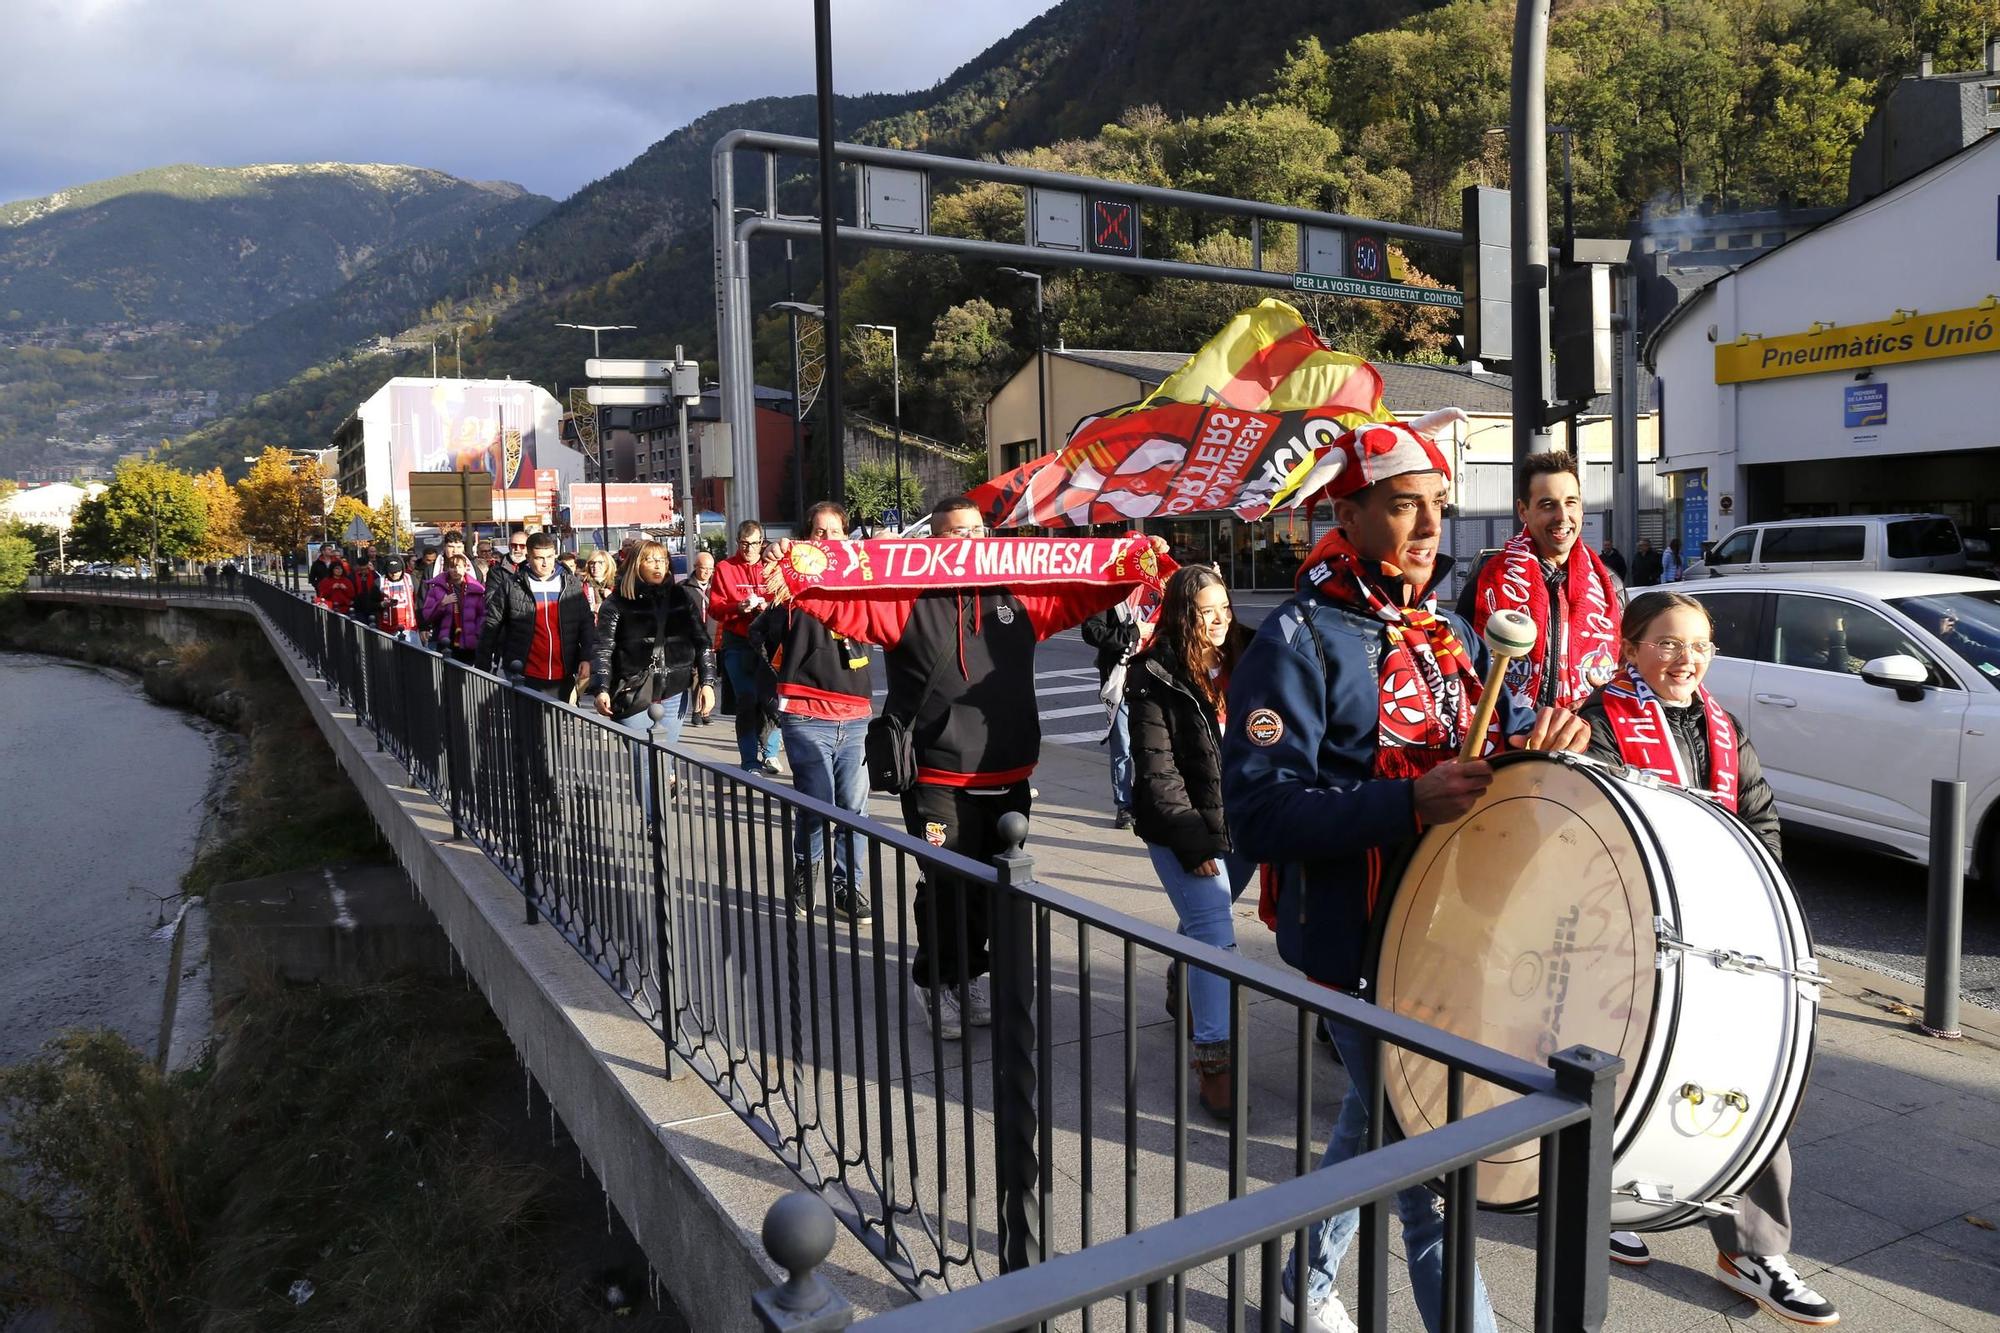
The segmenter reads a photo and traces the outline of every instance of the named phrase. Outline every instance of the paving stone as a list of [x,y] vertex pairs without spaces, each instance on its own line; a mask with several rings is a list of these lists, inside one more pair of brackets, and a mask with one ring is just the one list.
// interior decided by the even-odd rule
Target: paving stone
[[[1843,1271],[1858,1285],[1963,1333],[1989,1333],[2000,1328],[2000,1267],[1924,1236],[1913,1236],[1862,1257]],[[1839,1299],[1822,1287],[1829,1299]]]
[[1924,1232],[1926,1237],[1992,1265],[2000,1266],[2000,1199],[1996,1199]]
[[1788,1135],[1788,1142],[1795,1148],[1835,1134],[1844,1132],[1896,1116],[1895,1111],[1824,1085],[1815,1079],[1809,1085],[1798,1114]]
[[1938,1104],[1961,1091],[1911,1071],[1897,1038],[1885,1035],[1854,1049],[1816,1052],[1811,1078],[1813,1085],[1838,1091],[1901,1114]]
[[1901,1159],[1931,1175],[1942,1177],[1989,1197],[2000,1195],[2000,1153],[1991,1146],[1936,1125],[1913,1122],[1908,1115],[1870,1124],[1829,1138],[1830,1143],[1870,1147],[1885,1156]]
[[1919,1231],[1990,1199],[1992,1192],[1917,1170],[1907,1159],[1847,1140],[1849,1136],[1837,1135],[1793,1151],[1796,1183],[1806,1183],[1843,1201],[1899,1224],[1907,1231]]

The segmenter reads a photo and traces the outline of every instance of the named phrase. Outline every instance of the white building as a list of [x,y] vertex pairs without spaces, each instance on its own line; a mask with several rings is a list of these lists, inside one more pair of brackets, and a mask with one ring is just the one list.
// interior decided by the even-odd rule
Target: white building
[[[398,377],[390,379],[351,414],[335,432],[333,444],[339,451],[340,491],[375,507],[392,494],[405,515],[409,512],[409,474],[413,471],[484,471],[493,473],[497,512],[502,491],[518,496],[546,493],[552,488],[538,483],[538,474],[553,472],[554,478],[542,477],[558,494],[583,478],[583,457],[561,440],[562,405],[541,387],[525,381]],[[532,501],[522,500],[509,507],[516,516],[533,511]]]
[[2000,135],[1990,135],[1889,190],[1709,284],[1666,319],[1645,344],[1662,408],[1660,469],[1668,481],[1668,524],[1690,556],[1740,523],[1776,518],[1917,510],[1944,512],[1973,530],[2000,526],[2000,293]]
[[103,482],[91,482],[84,486],[56,483],[23,489],[0,501],[0,522],[9,521],[48,526],[67,532],[72,524],[76,509],[84,499],[101,493],[108,488]]

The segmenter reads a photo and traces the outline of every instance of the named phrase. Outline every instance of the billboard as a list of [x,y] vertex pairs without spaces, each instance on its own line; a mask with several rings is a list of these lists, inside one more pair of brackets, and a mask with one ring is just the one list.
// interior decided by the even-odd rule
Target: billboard
[[604,486],[605,497],[601,497],[599,483],[578,483],[569,487],[570,526],[577,529],[603,527],[603,498],[608,497],[611,525],[616,526],[664,526],[674,522],[673,486],[668,483],[610,483]]
[[534,491],[539,445],[538,420],[540,389],[528,382],[429,381],[389,384],[389,423],[394,490],[407,495],[410,471],[483,471],[494,475],[494,492]]

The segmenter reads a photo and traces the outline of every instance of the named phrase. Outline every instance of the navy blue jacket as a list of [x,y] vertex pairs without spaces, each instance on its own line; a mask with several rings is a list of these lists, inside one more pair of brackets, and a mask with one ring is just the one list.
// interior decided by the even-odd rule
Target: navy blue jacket
[[[1275,929],[1282,958],[1317,981],[1349,991],[1363,991],[1372,918],[1395,889],[1384,878],[1421,828],[1414,809],[1411,781],[1374,778],[1379,712],[1378,667],[1387,645],[1387,626],[1376,617],[1324,600],[1308,587],[1267,616],[1231,677],[1222,759],[1222,792],[1229,834],[1237,853],[1266,865],[1276,877]],[[1503,736],[1526,731],[1534,720],[1503,694],[1496,707]],[[1439,609],[1468,647],[1483,681],[1489,656],[1458,615]],[[1441,581],[1451,562],[1441,554],[1435,577]]]

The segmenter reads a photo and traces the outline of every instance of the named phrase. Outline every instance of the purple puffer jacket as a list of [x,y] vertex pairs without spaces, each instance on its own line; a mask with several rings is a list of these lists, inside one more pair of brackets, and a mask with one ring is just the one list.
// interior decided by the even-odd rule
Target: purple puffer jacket
[[463,608],[454,625],[453,595],[447,575],[441,574],[426,582],[421,618],[421,622],[428,635],[442,646],[472,649],[477,647],[483,625],[486,599],[483,584],[469,574],[463,585]]

